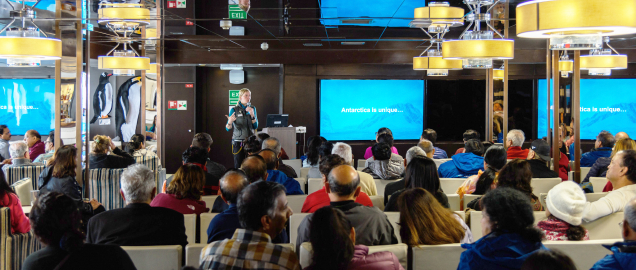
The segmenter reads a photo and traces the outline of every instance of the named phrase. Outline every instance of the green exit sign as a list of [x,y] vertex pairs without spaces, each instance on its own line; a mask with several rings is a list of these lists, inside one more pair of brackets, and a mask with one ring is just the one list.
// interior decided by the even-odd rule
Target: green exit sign
[[247,12],[244,11],[239,8],[239,5],[228,5],[229,11],[228,18],[233,19],[247,19]]
[[229,90],[229,105],[233,106],[237,104],[239,100],[239,94],[240,90]]

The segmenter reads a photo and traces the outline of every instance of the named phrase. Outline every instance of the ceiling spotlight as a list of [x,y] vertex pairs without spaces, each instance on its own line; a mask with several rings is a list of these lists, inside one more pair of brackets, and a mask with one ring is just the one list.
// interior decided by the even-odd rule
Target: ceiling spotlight
[[269,46],[267,42],[263,42],[261,45],[261,49],[264,50],[268,50]]
[[228,19],[223,19],[225,20],[220,20],[220,27],[225,30],[229,30],[232,26],[232,21]]

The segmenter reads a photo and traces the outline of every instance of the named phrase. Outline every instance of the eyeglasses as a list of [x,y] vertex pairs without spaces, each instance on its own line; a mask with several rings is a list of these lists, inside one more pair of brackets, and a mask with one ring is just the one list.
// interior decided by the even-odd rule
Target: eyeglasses
[[622,221],[617,224],[621,227],[622,227],[624,223],[624,221]]

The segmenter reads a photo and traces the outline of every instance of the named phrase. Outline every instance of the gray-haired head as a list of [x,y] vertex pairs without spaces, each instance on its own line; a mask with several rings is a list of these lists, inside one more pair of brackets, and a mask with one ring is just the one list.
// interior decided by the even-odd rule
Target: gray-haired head
[[418,143],[418,145],[427,155],[431,155],[434,154],[435,150],[433,143],[431,141],[424,139]]
[[230,170],[224,174],[219,183],[221,192],[226,201],[231,204],[236,204],[240,192],[251,183],[248,181],[246,174],[239,170]]
[[271,137],[270,137],[262,141],[262,149],[269,149],[273,151],[274,151],[277,156],[280,154],[281,150],[281,146],[280,142],[277,138]]
[[149,203],[152,199],[153,194],[156,187],[154,176],[154,172],[144,165],[140,164],[133,164],[124,170],[120,178],[121,189],[124,194],[125,198],[127,204],[134,203]]
[[424,150],[418,146],[414,146],[410,148],[409,148],[406,153],[406,161],[408,165],[412,159],[416,157],[427,157],[427,156]]
[[335,144],[334,143],[333,148],[331,154],[334,154],[339,156],[344,159],[347,164],[352,164],[352,160],[353,158],[351,146],[345,143],[339,142]]
[[[635,232],[636,232],[636,197],[635,197],[628,201],[628,202],[625,207],[624,212],[624,218],[627,223],[628,223],[630,228]],[[636,239],[630,239],[632,240],[636,240]]]
[[28,146],[25,142],[21,141],[11,142],[9,149],[10,154],[11,158],[24,158],[25,154],[28,150]]
[[512,141],[512,145],[510,146],[517,146],[521,147],[525,140],[525,135],[523,131],[518,129],[513,129],[508,132],[507,138]]

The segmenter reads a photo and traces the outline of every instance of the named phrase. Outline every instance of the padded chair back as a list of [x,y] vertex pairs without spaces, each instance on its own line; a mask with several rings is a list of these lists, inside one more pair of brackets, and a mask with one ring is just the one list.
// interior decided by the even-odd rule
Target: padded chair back
[[310,168],[306,167],[304,167],[300,169],[300,173],[299,176],[300,178],[304,178],[307,179],[308,177],[308,175]]
[[373,206],[378,208],[382,211],[384,211],[385,207],[384,203],[384,199],[383,196],[369,196],[372,202]]
[[293,168],[296,174],[296,175],[300,175],[300,170],[302,167],[302,161],[299,159],[293,159],[289,160],[282,160],[282,163],[289,166]]
[[357,163],[357,167],[356,167],[358,171],[362,171],[365,167],[366,161],[365,159],[358,159]]
[[622,238],[621,228],[617,225],[624,220],[624,212],[617,212],[601,218],[591,222],[582,224],[589,232],[589,236],[590,240],[615,239]]
[[208,237],[207,228],[208,230],[209,225],[212,220],[218,213],[202,213],[199,218],[200,220],[199,231],[200,229],[200,243],[204,244],[207,243]]
[[437,168],[439,168],[440,165],[451,160],[453,160],[449,158],[447,159],[433,159],[433,160],[435,163]]
[[[482,216],[482,212],[480,211],[472,211],[470,214],[470,224],[468,224],[471,230],[472,236],[473,234],[473,239],[476,241],[482,237],[483,236],[482,231],[481,223],[480,223]],[[535,225],[540,221],[548,219],[547,218],[545,214],[545,211],[534,211],[533,213],[535,221],[534,222]]]
[[539,197],[541,193],[548,193],[548,191],[558,184],[562,182],[562,179],[557,177],[558,178],[532,178],[531,181],[531,186],[533,190],[533,194],[538,197]]
[[88,185],[88,198],[94,198],[102,204],[106,210],[118,209],[124,207],[125,203],[120,194],[120,178],[124,169],[91,169],[89,174]]
[[398,223],[399,223],[400,213],[398,212],[385,212],[387,218],[393,227],[394,231],[394,233],[398,241],[398,243],[402,243],[400,234],[399,233],[400,227]]
[[[593,202],[597,201],[601,198],[607,195],[609,193],[605,192],[607,193],[585,193],[586,200],[589,202]],[[548,194],[546,193],[541,193],[539,199],[540,197],[540,201],[544,209],[547,209],[546,200]]]
[[307,197],[307,195],[288,195],[290,196],[286,196],[288,203],[289,207],[291,208],[294,213],[301,213],[302,207]]
[[30,206],[31,204],[31,198],[32,182],[31,178],[27,178],[20,180],[11,185],[11,187],[14,191],[20,200],[22,206]]
[[289,221],[289,225],[290,243],[294,246],[296,246],[296,242],[298,234],[298,228],[303,219],[308,215],[310,214],[308,213],[295,213],[290,217]]
[[127,252],[138,270],[177,270],[181,269],[182,261],[182,246],[178,245],[168,245],[164,246],[121,246],[122,249]]
[[36,238],[32,231],[22,234],[11,234],[11,229],[10,210],[7,206],[0,208],[0,270],[18,270],[22,269],[22,264],[26,257],[42,248],[41,243]]
[[447,196],[449,205],[451,210],[454,211],[459,211],[460,209],[460,199],[459,194],[446,194]]
[[465,194],[463,198],[463,209],[467,209],[467,204],[474,200],[484,195],[481,195]]
[[206,196],[201,196],[201,200],[205,202],[206,203],[206,207],[210,209],[211,212],[211,210],[218,196],[219,195],[210,195]]
[[[408,258],[407,254],[408,250],[408,246],[405,244],[397,244],[393,245],[388,245],[368,246],[369,250],[369,255],[378,252],[389,251],[396,255],[400,263],[404,269],[408,269]],[[313,249],[310,242],[306,242],[301,244],[301,249],[298,253],[300,262],[302,268],[308,267],[312,263]]]
[[184,214],[185,235],[186,233],[188,243],[195,243],[196,241],[196,214]]
[[462,219],[463,220],[465,221],[465,212],[463,211],[454,211],[454,213],[458,214]]
[[576,241],[544,241],[543,244],[549,249],[555,249],[561,251],[570,257],[576,266],[577,269],[591,269],[595,263],[612,252],[601,245],[610,245],[624,240],[620,239],[604,239],[602,240]]
[[[590,177],[588,181],[592,184],[594,193],[602,193],[604,188],[606,185],[608,181],[606,177]],[[582,174],[582,178],[584,177]]]
[[199,244],[189,244],[186,246],[185,261],[185,266],[191,266],[198,269],[200,265],[200,256],[202,251],[207,245],[206,243],[203,243]]
[[584,179],[588,174],[591,168],[592,167],[580,167],[580,171],[581,179]]
[[309,178],[308,181],[308,187],[307,194],[311,194],[319,190],[324,186],[322,178]]
[[307,181],[308,179],[298,177],[300,178],[294,178],[294,180],[296,180],[298,182],[303,193],[308,194],[307,191]]
[[8,168],[5,172],[5,178],[8,184],[11,185],[16,182],[22,179],[26,178],[35,179],[35,181],[32,181],[32,189],[37,191],[37,180],[42,171],[47,167],[42,165],[40,166],[32,166],[12,167]]
[[376,186],[378,196],[379,195],[383,195],[387,184],[395,182],[401,180],[401,179],[390,180],[374,179]]
[[441,187],[444,193],[448,195],[449,194],[456,194],[456,193],[458,189],[466,180],[465,178],[440,178],[440,181]]
[[460,244],[445,244],[443,245],[428,245],[412,248],[413,259],[412,260],[412,265],[414,270],[427,270],[450,269],[456,269],[459,263],[460,255],[465,249],[462,248]]

